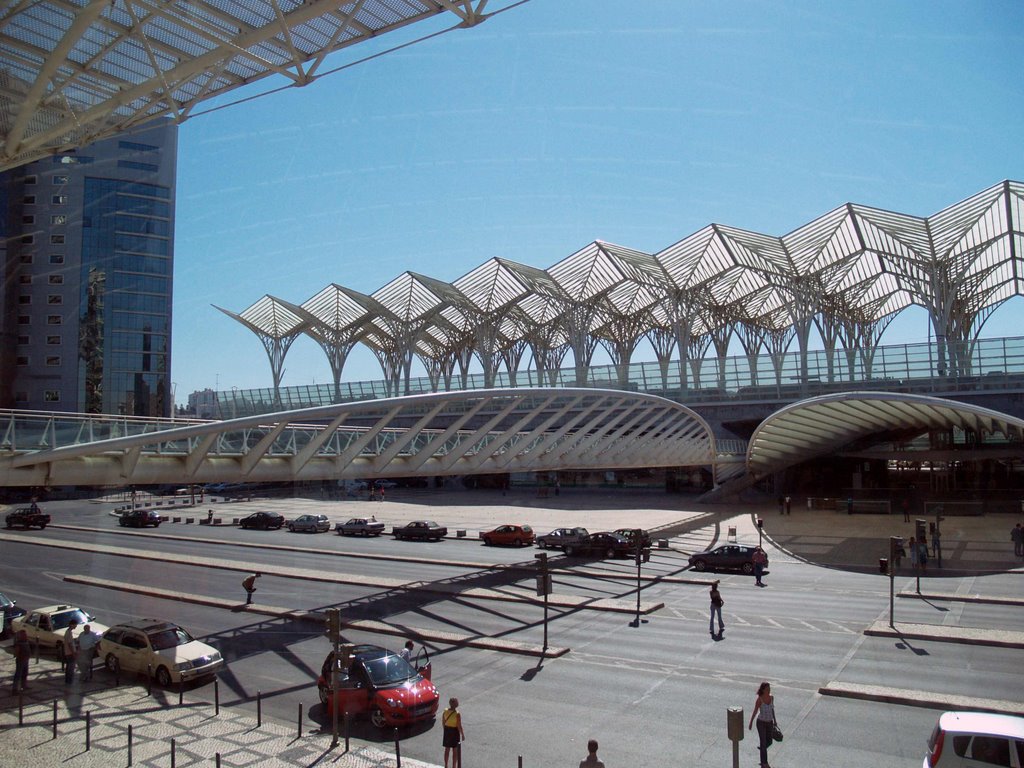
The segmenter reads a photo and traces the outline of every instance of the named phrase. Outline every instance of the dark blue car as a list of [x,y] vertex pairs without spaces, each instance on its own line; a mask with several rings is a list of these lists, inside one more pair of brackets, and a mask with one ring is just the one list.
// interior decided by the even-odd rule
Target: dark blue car
[[4,594],[0,592],[0,611],[2,611],[2,625],[0,625],[0,636],[5,638],[9,636],[11,631],[11,621],[24,615],[26,611],[16,606],[15,601],[11,600]]

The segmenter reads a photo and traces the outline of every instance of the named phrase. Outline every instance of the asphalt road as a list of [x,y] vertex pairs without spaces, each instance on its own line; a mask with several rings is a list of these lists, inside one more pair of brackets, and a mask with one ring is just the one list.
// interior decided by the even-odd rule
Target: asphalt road
[[[820,696],[817,688],[832,680],[1018,700],[1024,679],[1018,651],[920,641],[909,643],[863,636],[862,629],[888,612],[888,582],[882,577],[814,566],[775,552],[764,590],[739,574],[720,574],[726,629],[724,640],[714,641],[707,631],[707,586],[685,582],[709,577],[685,571],[685,556],[657,550],[643,574],[672,580],[645,582],[642,599],[666,604],[634,627],[631,615],[590,610],[551,609],[550,643],[573,649],[562,658],[546,660],[474,649],[431,648],[435,681],[444,697],[458,695],[464,715],[468,764],[513,767],[519,754],[525,766],[573,765],[584,757],[587,738],[598,737],[606,764],[620,766],[730,766],[732,745],[726,738],[726,708],[740,705],[748,718],[758,682],[772,680],[784,742],[773,747],[773,766],[920,766],[925,742],[938,715],[934,710]],[[392,589],[392,582],[450,581],[529,595],[534,582],[525,573],[487,568],[489,564],[532,563],[535,549],[486,548],[477,541],[427,543],[240,530],[228,527],[165,526],[141,533],[117,528],[102,508],[71,504],[60,520],[78,527],[26,532],[22,538],[160,551],[181,557],[182,562],[170,563],[4,541],[0,550],[0,589],[26,609],[59,601],[81,604],[107,624],[143,614],[175,620],[223,651],[229,664],[220,681],[221,705],[255,708],[255,694],[262,691],[264,716],[294,722],[300,702],[314,721],[321,716],[314,680],[329,646],[321,627],[61,581],[63,574],[78,574],[243,601],[240,572],[187,564],[192,555],[264,567],[299,568],[388,582],[386,587],[266,577],[258,583],[257,602],[309,610],[339,605],[347,617],[541,643],[542,609],[526,602],[495,602]],[[898,620],[1024,630],[1024,612],[1015,606],[897,600]],[[573,565],[552,557],[571,569],[555,574],[556,593],[635,600],[635,568],[628,562]],[[403,735],[402,755],[440,763],[440,726],[435,723]],[[943,589],[1005,595],[1019,590],[1019,574],[944,580]],[[757,765],[755,731],[740,745],[741,765]],[[398,647],[401,639],[354,632],[349,639]],[[369,741],[387,742],[364,723],[355,734]],[[212,698],[212,685],[187,691],[189,697]]]

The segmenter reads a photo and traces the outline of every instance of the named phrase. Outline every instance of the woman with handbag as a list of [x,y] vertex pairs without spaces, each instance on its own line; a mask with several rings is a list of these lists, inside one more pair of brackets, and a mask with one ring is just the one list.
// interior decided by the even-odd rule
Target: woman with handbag
[[778,729],[775,719],[774,704],[774,698],[771,694],[771,685],[766,680],[760,684],[748,727],[750,731],[756,718],[759,740],[760,768],[770,768],[767,757],[767,751],[773,740],[781,740],[781,733]]

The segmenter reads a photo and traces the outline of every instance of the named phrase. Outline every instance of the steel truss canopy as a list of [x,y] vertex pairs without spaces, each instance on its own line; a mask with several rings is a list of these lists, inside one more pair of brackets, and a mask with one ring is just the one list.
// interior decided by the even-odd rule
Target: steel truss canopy
[[978,443],[987,437],[997,436],[1016,447],[1017,453],[1024,452],[1024,420],[999,412],[957,401],[910,394],[875,392],[851,392],[813,398],[792,404],[769,416],[757,429],[748,444],[747,467],[752,476],[761,477],[817,457],[859,451],[880,443],[906,442],[926,432],[957,429],[979,436]]
[[708,424],[689,408],[655,396],[616,391],[560,388],[491,390],[434,394],[336,405],[216,422],[158,421],[112,416],[4,412],[0,426],[0,485],[34,486],[330,480],[342,478],[465,475],[529,471],[590,470],[672,466],[712,466],[716,460],[715,442]]
[[437,34],[448,29],[471,27],[519,2],[494,2],[485,13],[486,0],[9,0],[0,11],[0,171],[78,147],[165,115],[180,123],[192,116],[200,103],[277,74],[286,86],[304,86],[353,62],[337,63],[330,54],[435,17],[442,17],[432,32],[424,25],[424,34]]
[[[579,385],[587,384],[587,371],[596,345],[603,345],[624,373],[639,342],[648,339],[664,365],[674,355],[679,361],[701,359],[712,345],[722,359],[734,334],[748,356],[782,354],[794,341],[805,362],[814,329],[830,354],[841,348],[869,369],[878,340],[891,318],[912,304],[926,308],[937,347],[936,376],[969,374],[971,353],[985,320],[1003,301],[1024,294],[1024,183],[1006,180],[926,218],[847,203],[780,237],[712,224],[653,254],[597,240],[544,270],[494,257],[451,283],[407,271],[373,293],[375,308],[363,302],[362,334],[352,321],[353,312],[338,318],[335,331],[376,351],[391,392],[400,395],[414,356],[423,361],[436,387],[457,368],[465,374],[474,358],[490,383],[504,364],[512,382],[527,347],[538,375],[558,368],[571,352]],[[332,365],[337,389],[341,366]],[[680,378],[686,385],[686,366],[681,366]]]

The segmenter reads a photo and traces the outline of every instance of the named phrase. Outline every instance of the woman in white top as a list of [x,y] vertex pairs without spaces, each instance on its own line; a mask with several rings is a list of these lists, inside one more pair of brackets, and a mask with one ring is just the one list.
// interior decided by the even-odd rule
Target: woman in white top
[[773,728],[775,722],[774,703],[774,698],[771,694],[771,685],[765,681],[760,684],[748,727],[748,731],[751,729],[756,718],[759,740],[760,768],[770,768],[767,757],[767,749],[771,745]]

